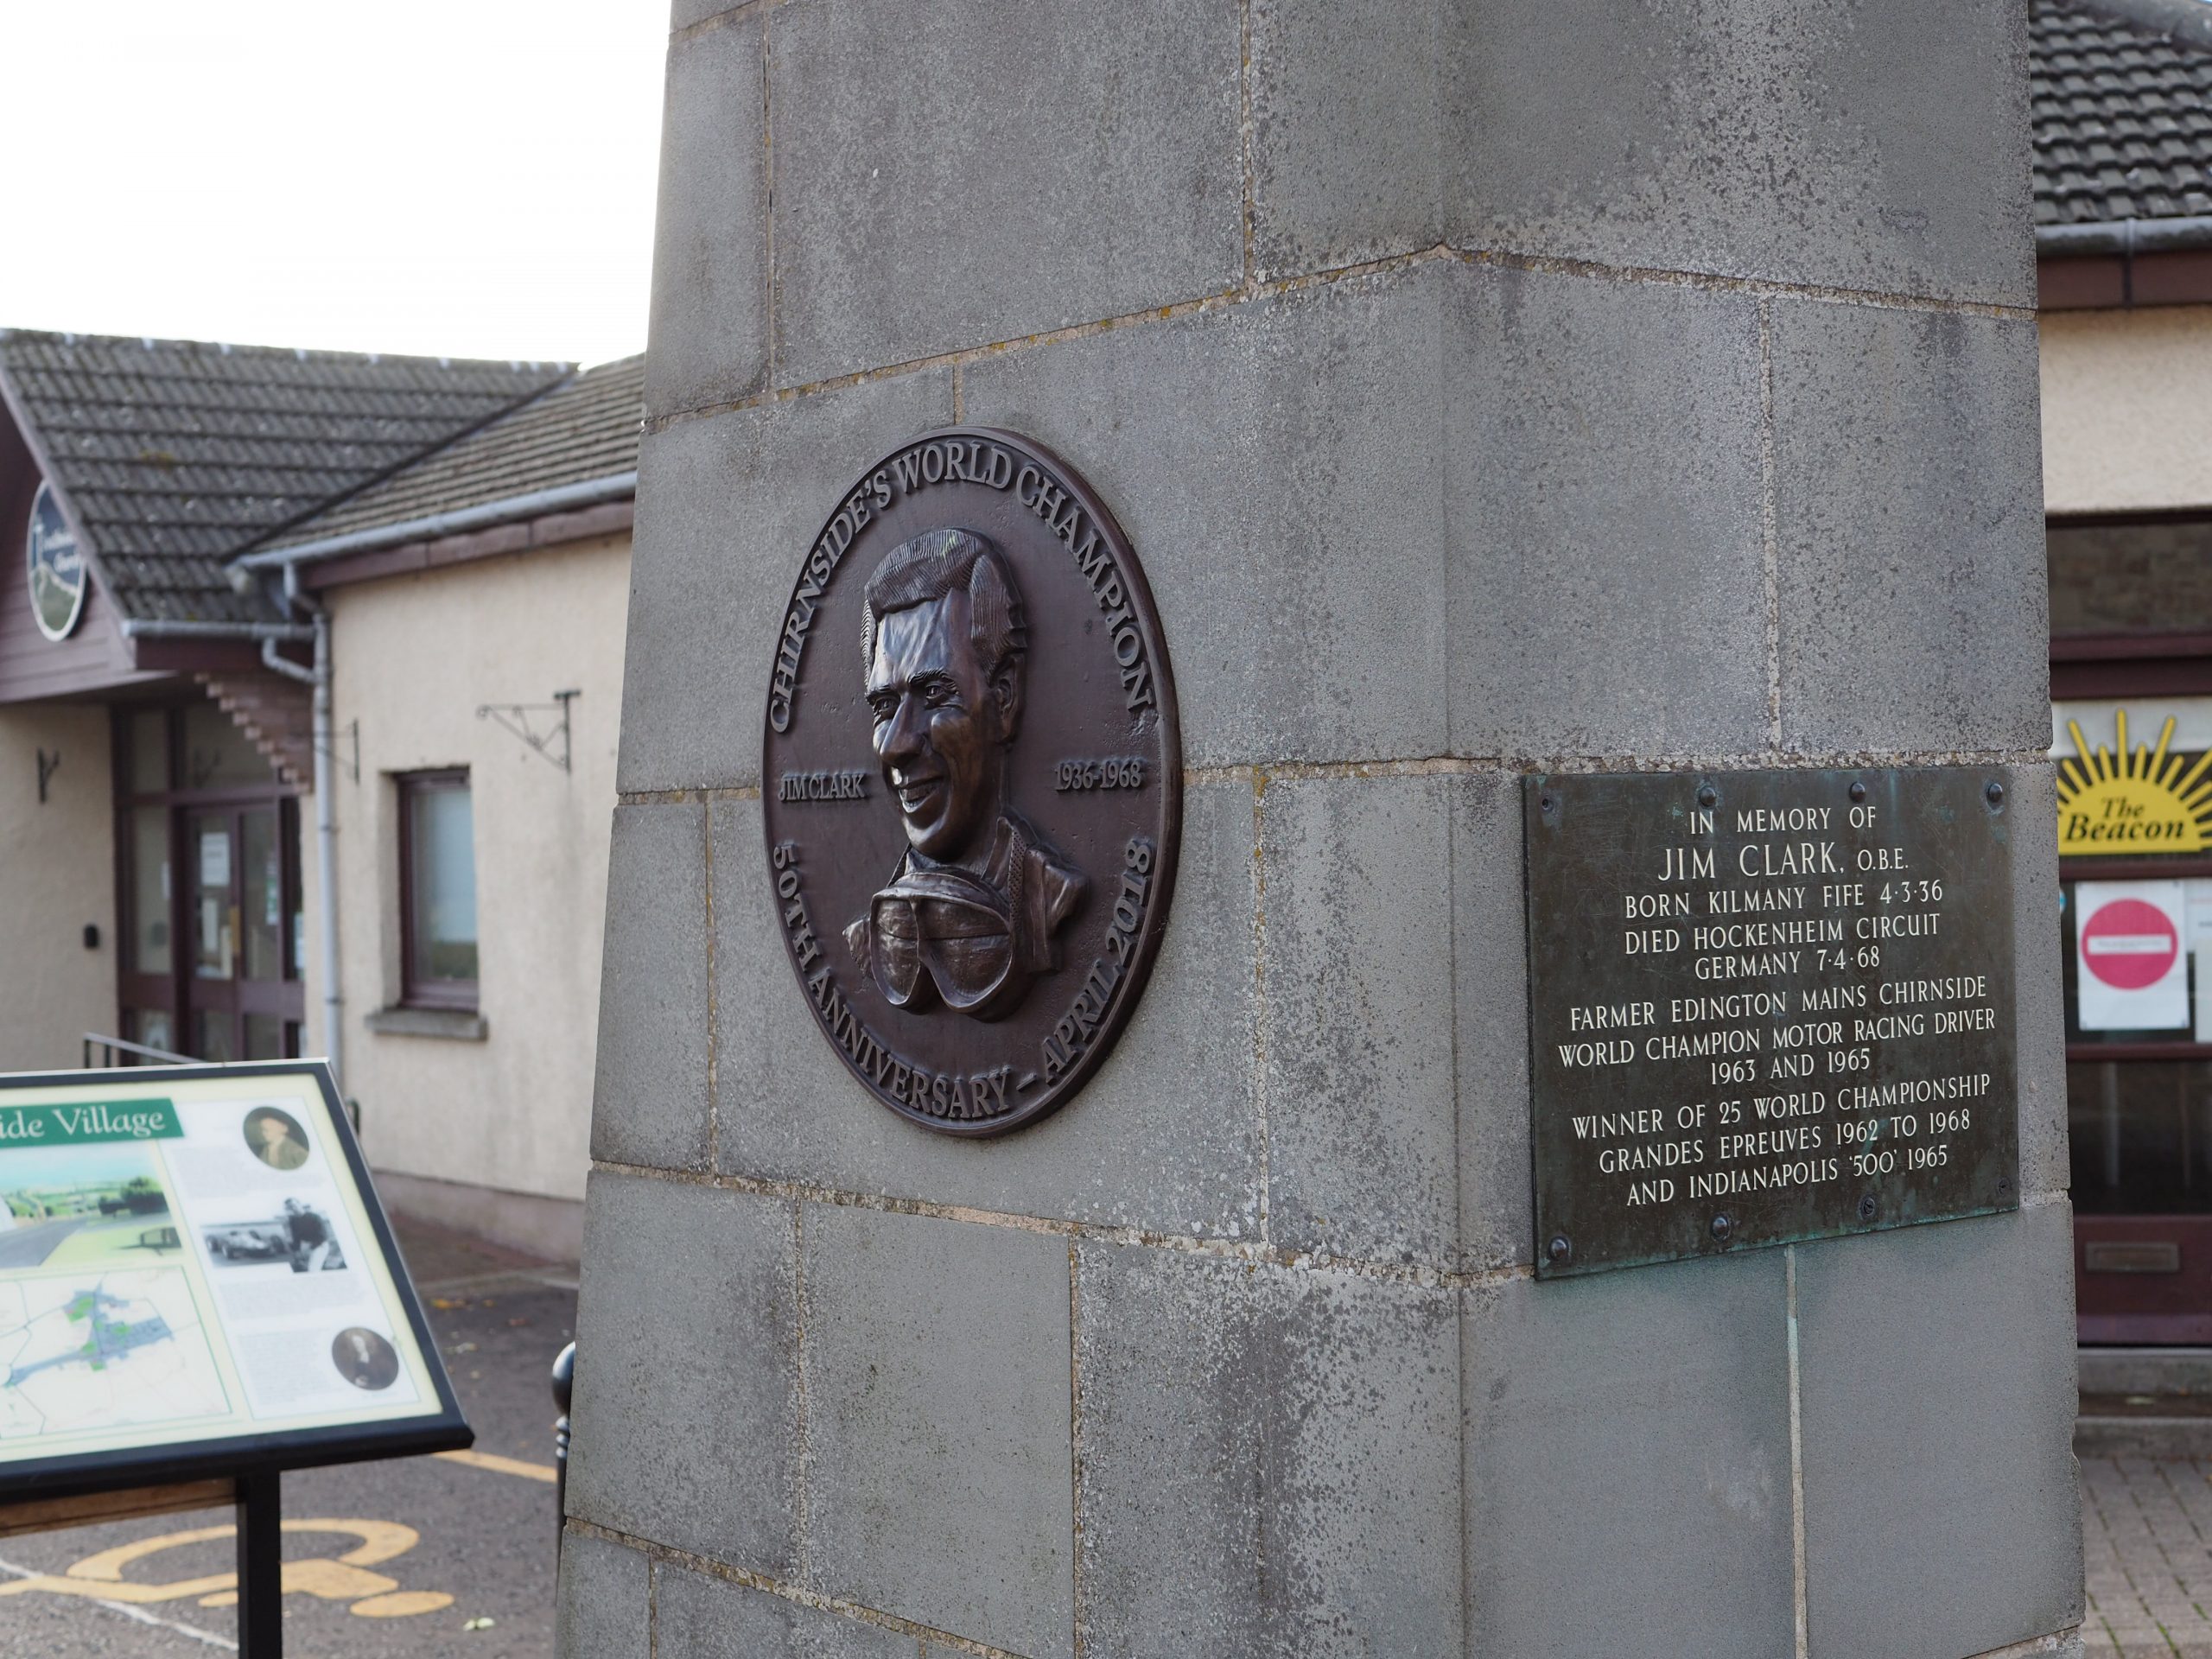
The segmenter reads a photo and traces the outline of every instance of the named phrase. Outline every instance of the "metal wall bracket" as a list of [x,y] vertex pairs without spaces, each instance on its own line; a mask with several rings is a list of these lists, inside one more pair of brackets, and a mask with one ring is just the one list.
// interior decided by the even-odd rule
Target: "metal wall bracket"
[[[582,694],[578,690],[566,690],[551,694],[554,702],[545,704],[488,704],[477,707],[477,718],[491,718],[520,739],[531,749],[566,772],[571,771],[571,703]],[[556,716],[554,722],[541,731],[532,721],[532,715]]]
[[41,747],[36,752],[38,798],[41,804],[48,804],[49,780],[60,766],[61,759],[58,750],[50,754]]
[[[334,731],[333,742],[327,753],[334,764],[342,766],[346,771],[349,781],[357,784],[360,781],[359,721],[356,718],[343,729],[351,750],[350,760],[340,752],[337,741],[337,734]],[[310,744],[314,753],[323,753],[320,747]]]

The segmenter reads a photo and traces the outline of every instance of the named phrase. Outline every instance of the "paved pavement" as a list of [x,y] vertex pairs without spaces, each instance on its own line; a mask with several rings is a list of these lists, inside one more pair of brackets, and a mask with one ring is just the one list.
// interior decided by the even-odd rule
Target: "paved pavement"
[[[574,1270],[530,1263],[432,1228],[401,1224],[401,1242],[463,1408],[479,1438],[470,1460],[423,1458],[301,1472],[284,1480],[287,1659],[543,1658],[552,1651],[556,1523],[550,1474],[553,1408],[546,1379],[552,1358],[574,1333]],[[234,1649],[232,1511],[218,1510],[0,1540],[0,1653],[60,1659],[200,1659]],[[108,1598],[7,1588],[37,1575],[60,1576],[104,1554],[118,1590]]]
[[2157,1461],[2085,1458],[2081,1462],[2088,1610],[2083,1634],[2089,1653],[2133,1659],[2212,1659],[2212,1461]]

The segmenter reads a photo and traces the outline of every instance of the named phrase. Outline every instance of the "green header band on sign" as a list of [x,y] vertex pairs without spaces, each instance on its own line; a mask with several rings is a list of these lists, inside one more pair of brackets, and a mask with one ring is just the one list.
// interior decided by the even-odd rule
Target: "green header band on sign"
[[168,1098],[88,1103],[66,1105],[16,1106],[0,1108],[0,1153],[32,1147],[181,1137],[183,1132],[176,1109]]

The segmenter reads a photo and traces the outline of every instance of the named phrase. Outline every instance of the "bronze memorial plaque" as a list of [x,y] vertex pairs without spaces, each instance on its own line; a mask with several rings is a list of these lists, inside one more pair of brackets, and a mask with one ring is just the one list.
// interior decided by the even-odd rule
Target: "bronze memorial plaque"
[[988,1136],[1033,1122],[1065,1103],[1100,1065],[1135,1007],[1156,956],[1172,894],[1180,827],[1181,766],[1174,692],[1162,635],[1142,570],[1109,512],[1070,467],[1040,446],[1009,432],[957,427],[918,436],[861,474],[801,557],[769,686],[763,749],[763,816],[781,933],[813,1016],[845,1065],[879,1100],[916,1124],[952,1135]]
[[1530,777],[1524,792],[1535,1263],[1545,1278],[2008,1210],[2018,1205],[2011,808],[1993,770],[1932,768]]

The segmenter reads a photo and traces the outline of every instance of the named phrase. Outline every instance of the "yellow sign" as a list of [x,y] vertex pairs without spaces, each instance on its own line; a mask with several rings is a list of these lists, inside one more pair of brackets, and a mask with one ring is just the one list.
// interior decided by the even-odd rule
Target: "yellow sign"
[[2063,857],[2202,852],[2212,844],[2212,750],[2193,757],[2168,752],[2177,721],[2166,718],[2156,749],[2140,744],[2129,752],[2126,711],[2115,710],[2117,752],[2088,745],[2077,721],[2067,721],[2076,753],[2058,766],[2059,849]]

